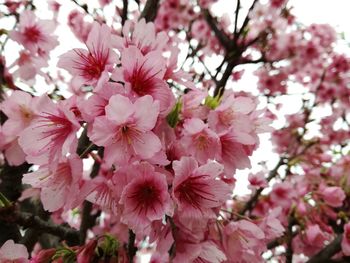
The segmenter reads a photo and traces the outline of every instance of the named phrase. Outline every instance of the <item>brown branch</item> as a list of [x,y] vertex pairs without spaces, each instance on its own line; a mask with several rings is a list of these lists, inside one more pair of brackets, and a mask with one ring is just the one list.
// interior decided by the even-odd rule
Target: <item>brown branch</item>
[[342,234],[338,234],[335,239],[320,251],[309,259],[306,263],[325,263],[330,262],[330,259],[336,254],[341,251],[341,248]]
[[[82,216],[79,232],[80,234],[80,244],[84,244],[86,239],[87,230],[94,226],[96,220],[100,213],[96,213],[95,215],[91,215],[93,205],[92,203],[88,201],[84,201],[83,205]],[[100,168],[100,164],[96,161],[93,166],[90,174],[90,178],[95,178],[98,174]],[[103,157],[103,150],[101,147],[98,152],[99,156]]]
[[127,19],[128,11],[128,0],[123,0],[123,7],[121,19],[122,19],[121,24],[124,25]]
[[140,16],[140,19],[145,18],[146,22],[150,22],[154,21],[157,15],[157,13],[159,5],[160,0],[148,0],[146,3],[144,8]]
[[249,9],[244,21],[240,30],[238,33],[238,36],[242,35],[243,32],[246,26],[248,25],[250,12],[254,9],[255,6],[258,1],[256,0],[254,0],[250,8]]
[[77,2],[79,1],[75,0],[70,0],[74,3],[83,10],[84,10],[85,13],[90,15],[90,13],[89,13],[87,4],[81,4]]
[[211,16],[210,12],[206,9],[204,9],[203,12],[204,17],[212,31],[213,31],[215,35],[223,47],[227,50],[229,50],[231,45],[230,44],[231,40],[229,38],[223,31],[219,29],[217,25],[217,21]]
[[240,0],[237,0],[237,3],[235,13],[234,31],[234,42],[236,45],[238,37],[239,36],[238,33],[238,21],[239,11],[241,7],[241,5]]
[[135,239],[136,237],[133,231],[129,229],[129,238],[128,242],[127,251],[128,255],[129,263],[133,263],[135,261],[133,260],[136,254],[137,250],[137,248],[135,246]]
[[0,210],[0,214],[1,220],[10,223],[17,224],[25,228],[30,228],[35,229],[39,231],[51,234],[61,238],[62,240],[66,240],[70,245],[75,245],[79,243],[79,232],[69,227],[61,225],[57,225],[43,220],[39,217],[30,213],[17,211],[15,207],[11,206],[12,207],[3,208]]
[[293,226],[296,222],[294,215],[294,211],[295,209],[293,208],[289,215],[288,221],[288,225],[286,233],[286,244],[287,246],[285,256],[286,254],[286,263],[292,263],[293,261],[293,247],[292,243],[294,236],[293,237],[293,232],[292,230]]
[[[239,214],[242,215],[243,215],[248,211],[249,211],[254,207],[260,196],[262,192],[265,188],[261,187],[262,188],[257,189],[252,197],[245,203],[244,207],[240,210]],[[278,169],[285,163],[286,158],[284,157],[280,157],[280,159],[278,163],[276,165],[273,170],[270,171],[269,175],[266,180],[269,182],[270,181],[275,177],[276,177],[278,173]]]
[[223,95],[226,84],[228,80],[231,75],[232,71],[237,64],[237,61],[233,60],[231,60],[227,65],[224,72],[222,77],[217,83],[216,87],[214,91],[214,97],[218,96],[220,97]]

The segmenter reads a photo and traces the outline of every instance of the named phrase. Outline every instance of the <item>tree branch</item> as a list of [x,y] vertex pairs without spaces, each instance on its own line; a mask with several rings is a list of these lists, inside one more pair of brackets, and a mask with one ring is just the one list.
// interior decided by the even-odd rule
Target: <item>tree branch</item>
[[32,228],[42,232],[48,233],[57,236],[73,245],[79,244],[79,232],[69,227],[54,224],[43,220],[39,217],[27,212],[16,211],[16,207],[12,206],[10,207],[2,208],[0,211],[0,216],[3,221],[11,223],[17,224],[25,228]]
[[306,263],[325,263],[330,262],[330,259],[337,253],[341,251],[341,248],[342,234],[338,234],[335,239],[324,248],[315,255],[310,258]]
[[203,12],[204,17],[208,24],[210,28],[211,28],[215,35],[218,39],[222,46],[227,50],[231,49],[230,48],[230,44],[231,40],[229,38],[223,31],[219,29],[217,25],[217,21],[211,16],[210,12],[206,9],[204,9]]
[[250,12],[254,9],[255,5],[258,1],[256,0],[254,0],[250,8],[249,9],[244,21],[241,28],[240,29],[239,33],[238,31],[238,36],[240,36],[243,32],[245,28],[248,24],[249,20],[249,16]]
[[[262,186],[261,188],[257,189],[252,197],[245,203],[244,207],[240,210],[239,214],[243,216],[246,212],[251,210],[255,205],[259,198],[261,194],[264,189]],[[279,161],[276,165],[273,170],[270,171],[269,175],[266,180],[269,182],[271,180],[276,176],[279,168],[284,164],[285,164],[285,158],[283,157],[281,157]]]
[[[82,217],[79,231],[80,233],[80,244],[84,244],[85,243],[87,230],[94,226],[96,219],[99,215],[99,213],[92,215],[91,214],[93,206],[91,202],[85,200],[83,204]],[[90,174],[90,178],[95,178],[98,174],[100,168],[100,164],[99,163],[95,161]],[[103,155],[103,148],[99,148],[98,155],[102,157]]]
[[127,249],[129,261],[129,263],[133,263],[134,262],[133,258],[135,257],[137,250],[137,248],[135,246],[135,239],[136,237],[132,230],[129,229],[129,237]]
[[236,44],[239,34],[238,36],[238,22],[239,10],[241,6],[240,4],[240,0],[237,0],[237,3],[235,13],[234,31],[234,43]]
[[140,19],[145,18],[146,22],[150,22],[154,21],[157,15],[158,8],[159,6],[159,0],[148,0],[146,3],[144,8],[141,14]]
[[122,19],[121,24],[124,25],[127,19],[128,11],[128,0],[123,0],[123,7],[121,19]]

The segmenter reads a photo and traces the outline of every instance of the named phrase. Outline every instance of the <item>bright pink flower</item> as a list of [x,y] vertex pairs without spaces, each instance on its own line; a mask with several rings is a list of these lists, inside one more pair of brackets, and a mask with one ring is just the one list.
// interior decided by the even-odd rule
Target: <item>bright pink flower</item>
[[175,102],[174,96],[169,86],[163,79],[166,68],[165,65],[165,60],[159,51],[153,51],[144,56],[137,47],[131,46],[131,47],[124,49],[121,55],[121,59],[122,67],[118,68],[113,72],[112,79],[116,81],[121,81],[125,83],[125,88],[127,93],[137,97],[147,95],[151,95],[154,100],[158,100],[160,104],[160,111],[162,115],[166,115],[172,108]]
[[77,252],[77,263],[90,263],[92,258],[94,257],[96,248],[98,244],[97,240],[96,239],[92,239],[86,244],[80,248]]
[[83,85],[93,85],[96,91],[102,88],[103,84],[107,82],[109,78],[108,72],[111,72],[118,59],[116,54],[111,47],[111,35],[110,28],[104,24],[102,26],[95,22],[89,34],[86,44],[88,50],[82,49],[74,49],[62,55],[57,65],[60,67],[65,69],[73,75],[72,81],[73,85],[79,87]]
[[28,259],[29,255],[27,249],[24,245],[20,244],[15,244],[13,240],[7,240],[2,246],[0,249],[0,262],[5,263],[25,263],[29,262]]
[[57,37],[53,36],[52,34],[55,29],[55,25],[53,21],[47,20],[38,20],[36,16],[31,10],[26,10],[21,13],[18,27],[18,31],[10,31],[10,37],[14,40],[21,44],[26,48],[34,54],[40,50],[47,52],[51,50],[58,45]]
[[181,216],[187,218],[216,218],[213,209],[221,205],[225,201],[229,194],[230,190],[227,184],[226,184],[216,178],[223,172],[223,168],[220,164],[212,162],[213,163],[208,163],[199,167],[197,161],[191,157],[182,157],[180,161],[174,161],[173,164],[175,175],[173,183],[173,190],[172,195],[178,207],[178,210]]
[[28,262],[33,263],[50,263],[52,258],[55,254],[56,253],[56,249],[55,248],[51,248],[51,249],[42,250],[37,253],[36,255],[32,256],[31,260]]
[[56,163],[70,152],[75,152],[77,144],[76,132],[79,130],[80,126],[76,119],[75,115],[62,103],[55,104],[45,95],[43,95],[37,105],[42,105],[41,112],[36,119],[32,121],[31,125],[22,132],[19,138],[19,143],[23,150],[27,155],[27,162],[38,164]]
[[215,159],[221,151],[221,147],[220,143],[219,138],[216,133],[209,129],[207,124],[205,124],[202,120],[195,118],[187,119],[184,124],[184,136],[182,140],[184,146],[187,150],[189,154],[197,159],[201,163],[205,163],[209,159]]
[[170,196],[168,192],[168,186],[164,175],[155,171],[153,166],[147,163],[143,163],[134,167],[132,171],[135,178],[125,187],[121,198],[120,203],[124,205],[124,208],[122,216],[122,221],[126,223],[138,234],[139,230],[142,234],[147,229],[154,220],[160,220],[166,215],[172,215],[172,206]]
[[117,94],[111,97],[106,108],[106,116],[97,117],[94,122],[92,131],[89,137],[95,143],[100,146],[105,146],[104,159],[108,165],[115,163],[122,164],[126,162],[133,156],[143,159],[148,159],[152,157],[161,150],[161,143],[158,137],[151,131],[155,127],[159,112],[159,102],[153,101],[152,97],[147,95],[139,98],[133,103],[126,97]]
[[335,186],[331,186],[333,187],[325,187],[325,188],[321,190],[321,195],[326,204],[333,207],[338,207],[342,206],[344,199],[345,201],[346,196],[342,188]]
[[344,225],[344,231],[342,240],[341,245],[342,251],[346,256],[350,256],[350,222]]
[[25,174],[23,178],[23,183],[32,185],[32,187],[41,189],[41,193],[40,197],[45,210],[47,210],[51,212],[56,211],[61,208],[68,209],[73,209],[72,204],[77,198],[79,194],[79,180],[81,179],[83,171],[82,163],[81,159],[76,156],[71,156],[65,161],[60,163],[52,170],[48,165],[42,166],[35,172]]
[[115,36],[115,41],[114,45],[121,53],[124,48],[129,48],[127,47],[133,46],[137,47],[142,53],[144,55],[151,51],[157,50],[162,51],[163,47],[167,44],[169,38],[165,32],[156,33],[156,31],[153,23],[146,23],[145,19],[142,19],[136,23],[130,21],[130,20],[126,21],[122,31],[123,33],[123,37],[119,36]]

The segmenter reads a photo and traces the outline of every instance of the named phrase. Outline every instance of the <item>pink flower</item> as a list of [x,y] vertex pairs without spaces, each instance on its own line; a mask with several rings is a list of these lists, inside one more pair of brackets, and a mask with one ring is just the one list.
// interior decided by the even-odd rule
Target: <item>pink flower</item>
[[39,105],[42,105],[41,112],[38,117],[33,120],[30,126],[25,129],[21,134],[19,138],[19,143],[23,150],[27,155],[27,162],[38,164],[56,163],[70,152],[75,152],[77,144],[76,132],[80,129],[80,125],[77,121],[75,116],[63,103],[59,104],[55,104],[44,94],[40,99]]
[[18,31],[10,31],[10,37],[14,40],[21,44],[26,48],[33,53],[35,53],[41,50],[47,52],[51,50],[58,45],[57,37],[52,35],[55,28],[54,22],[49,20],[38,20],[33,12],[29,10],[26,10],[21,13],[18,27]]
[[230,190],[228,185],[216,178],[223,172],[223,168],[220,164],[212,162],[198,167],[197,161],[191,157],[182,157],[180,161],[173,161],[173,167],[175,174],[172,195],[178,207],[178,211],[182,217],[191,218],[214,218],[215,216],[213,209],[221,205],[225,201],[229,194]]
[[346,197],[346,196],[342,188],[335,186],[331,186],[333,187],[327,187],[323,189],[322,190],[321,195],[326,204],[333,207],[338,207],[342,206],[343,202]]
[[236,169],[242,169],[251,167],[249,156],[251,153],[247,147],[237,142],[235,136],[230,132],[225,132],[227,133],[220,134],[221,152],[218,158],[218,161],[223,164],[225,169],[225,173],[232,177]]
[[189,154],[197,159],[199,163],[205,163],[209,159],[215,159],[218,155],[220,153],[221,147],[220,143],[219,138],[216,133],[209,129],[207,124],[206,124],[201,120],[196,118],[192,118],[185,121],[184,126],[184,136],[182,139],[184,147],[187,149]]
[[42,67],[44,67],[48,66],[47,59],[45,56],[38,55],[34,55],[27,50],[23,50],[25,51],[20,51],[19,55],[20,55],[18,59],[10,66],[10,68],[18,66],[14,72],[13,73],[13,77],[18,77],[24,81],[28,81],[34,79],[36,75],[44,75],[44,74],[41,70]]
[[52,212],[56,211],[61,208],[68,209],[74,208],[72,204],[77,198],[79,194],[79,181],[82,176],[83,171],[81,159],[76,156],[71,156],[65,161],[59,163],[55,169],[51,169],[48,165],[42,166],[35,172],[25,174],[23,178],[23,183],[32,185],[32,187],[41,189],[41,193],[40,197],[45,210]]
[[68,25],[72,31],[75,36],[82,42],[86,42],[87,39],[92,27],[92,23],[91,23],[84,21],[84,14],[76,10],[74,10],[69,13],[68,18]]
[[342,251],[346,256],[350,256],[350,222],[344,225],[344,232],[341,244]]
[[172,208],[170,196],[168,192],[168,186],[164,175],[155,171],[153,166],[147,163],[142,163],[142,164],[134,167],[133,172],[135,178],[125,187],[121,198],[120,203],[124,205],[124,208],[122,216],[122,221],[126,222],[137,234],[140,230],[143,233],[150,225],[153,221],[162,219],[165,214],[172,215]]
[[261,254],[266,248],[264,241],[265,236],[263,231],[255,224],[249,221],[245,220],[241,220],[236,222],[231,222],[224,227],[223,234],[223,248],[225,249],[225,253],[228,258],[229,262],[235,261],[239,259],[243,262],[262,262],[261,258]]
[[262,188],[267,187],[268,184],[267,183],[264,172],[260,171],[262,172],[254,173],[256,174],[251,173],[248,178],[250,185],[247,187],[253,190],[259,188],[264,187]]
[[29,126],[31,122],[35,116],[34,107],[34,100],[30,94],[22,91],[14,91],[11,95],[2,102],[1,106],[1,110],[5,113],[8,118],[4,124],[2,128],[3,128],[3,133],[7,136],[14,138],[18,136],[20,132],[28,126]]
[[156,33],[155,27],[153,23],[146,23],[145,19],[142,19],[136,23],[131,22],[130,20],[126,22],[124,26],[122,31],[123,33],[123,37],[115,36],[115,42],[114,44],[117,49],[122,52],[124,48],[129,48],[127,47],[133,46],[137,47],[144,55],[151,51],[158,50],[162,50],[167,43],[169,39],[166,33],[162,32]]
[[253,129],[253,124],[249,119],[248,115],[256,108],[256,103],[250,98],[241,96],[236,98],[233,93],[230,93],[216,109],[210,112],[208,118],[209,126],[214,130],[218,132],[226,131],[228,129],[233,125],[235,130],[239,130],[241,133],[245,132],[248,136]]
[[127,93],[137,97],[147,95],[151,95],[154,100],[158,100],[160,104],[160,111],[162,115],[166,115],[172,108],[175,102],[174,96],[169,86],[163,79],[166,68],[165,65],[165,60],[159,51],[153,51],[144,56],[137,47],[131,46],[131,47],[124,49],[121,55],[121,59],[122,67],[118,68],[113,72],[112,79],[116,81],[121,81],[125,83],[125,88]]
[[88,50],[82,49],[74,49],[62,55],[57,65],[60,67],[65,69],[70,72],[73,76],[72,82],[74,86],[79,87],[82,85],[91,85],[95,87],[95,90],[102,88],[103,84],[107,82],[109,78],[108,72],[111,72],[117,60],[117,56],[111,47],[111,35],[110,28],[104,24],[101,26],[96,21],[93,25],[86,42]]
[[111,97],[106,108],[106,116],[97,117],[94,122],[92,131],[89,137],[95,143],[100,146],[105,146],[105,160],[108,165],[115,163],[122,164],[128,161],[133,156],[143,159],[148,159],[152,157],[161,150],[161,143],[158,137],[151,131],[155,127],[159,112],[159,103],[153,100],[151,96],[147,95],[137,99],[133,104],[128,98],[118,94]]
[[29,255],[27,249],[24,245],[20,244],[15,244],[13,240],[7,240],[2,246],[0,249],[0,262],[5,263],[25,263],[29,262],[28,259]]

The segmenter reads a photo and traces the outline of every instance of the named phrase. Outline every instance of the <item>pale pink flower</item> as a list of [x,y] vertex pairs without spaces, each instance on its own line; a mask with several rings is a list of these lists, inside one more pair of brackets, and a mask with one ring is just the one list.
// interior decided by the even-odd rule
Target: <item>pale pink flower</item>
[[342,240],[341,245],[342,251],[346,256],[350,256],[350,222],[344,225],[344,231]]
[[26,263],[30,261],[28,261],[29,255],[27,249],[24,245],[20,244],[15,244],[13,240],[7,240],[2,246],[0,249],[0,262],[5,263]]
[[251,166],[249,158],[251,154],[251,150],[246,146],[236,142],[236,136],[229,131],[228,132],[220,134],[221,151],[218,158],[218,161],[223,164],[225,169],[225,173],[232,177],[236,169],[241,169],[250,168]]
[[222,165],[212,162],[198,167],[197,161],[191,157],[182,157],[180,161],[173,161],[173,167],[175,174],[172,195],[174,199],[181,217],[190,218],[216,218],[213,209],[221,205],[225,201],[228,196],[230,191],[229,186],[217,178],[223,171]]
[[259,228],[264,231],[266,241],[270,241],[278,237],[282,236],[285,230],[285,229],[278,218],[279,217],[282,211],[282,207],[277,207],[270,211],[267,215],[259,224]]
[[36,115],[34,107],[34,100],[30,94],[22,91],[15,91],[1,103],[1,109],[5,114],[8,118],[3,125],[3,133],[7,136],[12,138],[16,138],[23,129],[30,125],[31,122]]
[[152,157],[161,150],[162,145],[158,137],[152,132],[157,120],[159,112],[159,102],[153,101],[152,97],[147,95],[139,98],[133,103],[126,97],[118,94],[111,97],[108,104],[105,109],[107,116],[100,116],[95,119],[91,133],[89,136],[93,142],[100,146],[105,146],[104,159],[108,165],[115,163],[122,164],[128,162],[132,156],[143,159],[148,159]]
[[265,242],[263,242],[265,238],[264,232],[254,223],[246,220],[241,220],[236,222],[231,222],[224,227],[223,234],[223,246],[225,253],[228,258],[229,262],[239,259],[243,262],[263,262],[261,254],[266,248]]
[[19,52],[19,57],[13,64],[9,66],[9,68],[16,67],[16,70],[12,73],[14,77],[18,77],[23,80],[26,81],[32,80],[34,79],[36,75],[43,75],[44,77],[44,74],[41,70],[41,68],[48,66],[47,60],[44,56],[34,55],[27,50],[24,50]]
[[158,50],[162,51],[163,47],[167,44],[169,38],[165,32],[160,32],[156,33],[155,27],[152,22],[146,23],[144,18],[139,21],[135,23],[129,20],[125,22],[122,30],[123,34],[123,37],[119,36],[115,36],[114,41],[114,45],[118,50],[122,52],[124,48],[129,48],[127,47],[133,46],[137,47],[144,55],[151,51]]
[[143,163],[137,166],[134,166],[132,171],[134,175],[134,179],[125,187],[121,197],[120,203],[124,205],[122,217],[122,221],[127,224],[137,233],[139,232],[144,233],[153,221],[162,219],[166,215],[172,215],[172,206],[170,196],[168,192],[168,187],[165,176],[158,172],[156,172],[153,166],[147,163]]
[[9,35],[14,40],[21,44],[26,48],[34,54],[40,50],[47,52],[51,50],[58,45],[57,37],[52,35],[52,34],[55,29],[55,25],[53,21],[47,20],[39,20],[36,16],[33,11],[26,10],[21,13],[18,28],[18,30],[11,31]]
[[253,112],[256,107],[256,103],[251,98],[240,96],[235,98],[232,92],[215,110],[210,112],[208,118],[209,127],[215,131],[219,133],[224,133],[228,131],[230,132],[236,142],[246,145],[251,145],[256,144],[258,140],[256,136],[254,122],[249,115]]
[[94,93],[87,99],[83,99],[78,102],[78,107],[81,112],[82,117],[84,121],[88,122],[92,122],[97,116],[101,116],[105,115],[105,108],[108,104],[109,100],[113,95],[117,94],[121,94],[123,90],[123,86],[118,83],[106,82],[100,90]]
[[325,187],[325,188],[321,190],[321,195],[326,204],[333,207],[338,207],[342,206],[344,199],[345,201],[346,196],[342,188],[335,186],[331,186],[333,187]]
[[74,49],[62,55],[57,65],[60,67],[65,69],[73,75],[72,81],[73,85],[79,87],[83,85],[90,85],[95,87],[95,91],[102,88],[103,84],[107,82],[109,78],[108,72],[111,72],[118,58],[111,46],[111,30],[106,24],[100,25],[96,22],[93,25],[86,42],[87,49]]
[[126,168],[121,168],[114,172],[110,168],[103,163],[100,168],[100,172],[99,175],[91,180],[87,180],[82,187],[80,193],[80,197],[89,201],[90,202],[99,206],[105,210],[110,212],[115,215],[119,214],[118,213],[118,205],[122,192],[125,187],[131,180]]
[[214,159],[220,154],[221,148],[220,142],[219,138],[216,133],[209,129],[207,124],[206,124],[200,119],[192,118],[185,120],[184,125],[184,135],[182,141],[184,146],[187,150],[189,154],[197,159],[199,163],[205,163],[209,159]]
[[262,172],[254,173],[249,174],[248,178],[250,185],[248,187],[253,190],[254,189],[267,187],[267,185],[268,185],[265,177],[265,173],[261,171]]
[[87,40],[92,27],[92,23],[84,21],[84,14],[76,10],[74,10],[69,13],[68,18],[68,25],[72,31],[73,33],[80,41],[85,43]]
[[27,155],[27,161],[31,163],[40,164],[45,164],[49,163],[54,165],[56,163],[70,152],[75,152],[77,144],[76,132],[79,130],[80,126],[73,112],[72,112],[62,103],[54,103],[44,94],[39,100],[38,105],[42,105],[41,112],[21,134],[19,138],[19,143],[23,150]]
[[125,83],[126,94],[127,93],[137,97],[147,95],[151,95],[154,100],[158,100],[160,104],[160,113],[165,116],[172,108],[175,102],[174,96],[169,86],[163,79],[166,67],[165,66],[165,60],[159,51],[153,51],[144,56],[137,47],[131,46],[131,47],[124,49],[121,55],[121,61],[122,67],[116,68],[112,75],[112,79],[116,81],[121,81]]
[[79,193],[79,180],[81,179],[83,171],[82,160],[77,156],[72,155],[66,160],[60,163],[53,169],[46,165],[42,166],[35,172],[25,174],[22,181],[26,184],[30,184],[32,187],[41,189],[40,198],[43,204],[44,209],[53,212],[63,207],[65,210],[75,208],[71,206],[78,197]]

